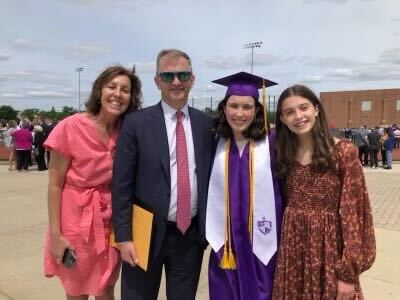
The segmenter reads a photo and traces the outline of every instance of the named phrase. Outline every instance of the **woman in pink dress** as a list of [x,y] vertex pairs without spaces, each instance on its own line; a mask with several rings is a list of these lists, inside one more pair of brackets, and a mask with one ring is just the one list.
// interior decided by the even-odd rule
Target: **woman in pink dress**
[[[50,134],[45,143],[45,147],[52,152],[49,168],[48,203],[49,227],[46,237],[44,257],[44,271],[46,276],[51,277],[55,275],[59,277],[65,290],[67,299],[87,299],[91,294],[98,300],[114,299],[114,286],[119,274],[120,260],[118,251],[108,243],[111,214],[109,185],[111,181],[113,160],[116,139],[119,131],[119,121],[126,112],[136,110],[140,107],[141,89],[141,82],[134,73],[120,66],[111,66],[101,73],[94,83],[89,100],[85,103],[86,112],[75,114],[61,121]],[[70,249],[76,257],[75,263],[68,268],[62,261],[65,250]]]

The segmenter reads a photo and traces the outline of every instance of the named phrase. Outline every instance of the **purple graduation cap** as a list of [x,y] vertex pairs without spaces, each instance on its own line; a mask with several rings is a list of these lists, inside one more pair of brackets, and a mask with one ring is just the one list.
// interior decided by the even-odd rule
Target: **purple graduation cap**
[[226,96],[236,95],[239,96],[252,96],[258,100],[259,96],[258,88],[260,90],[263,86],[263,80],[266,87],[277,85],[277,83],[249,73],[243,71],[238,73],[222,78],[212,81],[213,82],[228,87],[226,94]]

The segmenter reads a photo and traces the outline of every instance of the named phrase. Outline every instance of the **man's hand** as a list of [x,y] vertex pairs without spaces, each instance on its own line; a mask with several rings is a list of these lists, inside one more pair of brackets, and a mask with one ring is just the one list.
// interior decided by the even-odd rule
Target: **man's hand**
[[126,242],[118,243],[118,248],[120,251],[122,260],[127,263],[134,267],[137,265],[138,261],[138,256],[137,258],[136,251],[134,245],[132,241],[128,241]]
[[351,300],[354,293],[354,284],[343,282],[345,281],[338,280],[338,283],[337,298],[335,299],[340,300]]

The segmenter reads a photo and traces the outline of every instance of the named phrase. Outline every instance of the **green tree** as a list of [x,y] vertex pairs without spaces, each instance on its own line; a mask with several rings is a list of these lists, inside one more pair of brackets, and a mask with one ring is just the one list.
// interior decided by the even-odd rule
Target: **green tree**
[[48,113],[48,117],[53,120],[57,118],[58,114],[55,109],[53,105],[51,109]]
[[28,108],[30,109],[26,109],[21,112],[21,117],[24,118],[28,118],[29,120],[33,120],[36,116],[40,115],[40,109],[36,108]]
[[1,105],[0,108],[0,119],[9,120],[15,120],[17,116],[18,112],[19,111],[14,110],[13,107],[6,105]]
[[65,118],[77,112],[77,110],[72,107],[67,106],[63,106],[62,109],[62,111],[58,113],[57,119],[60,120]]

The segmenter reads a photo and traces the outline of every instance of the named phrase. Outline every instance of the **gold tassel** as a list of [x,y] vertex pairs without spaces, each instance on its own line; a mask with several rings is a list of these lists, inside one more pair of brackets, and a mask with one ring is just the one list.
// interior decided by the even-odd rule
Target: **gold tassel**
[[266,98],[266,92],[265,81],[263,78],[262,95],[262,101],[264,116],[264,124],[265,130],[267,133],[268,135],[267,116]]
[[229,256],[226,245],[225,243],[224,247],[223,254],[220,261],[219,266],[220,268],[225,269],[229,269]]
[[236,262],[232,249],[229,249],[229,252],[228,250],[225,243],[223,254],[220,261],[219,266],[221,269],[230,270],[235,270],[236,268]]
[[232,249],[229,249],[229,269],[231,270],[235,270],[236,268],[236,260],[234,255]]

